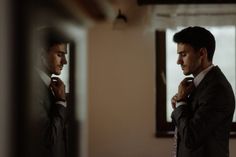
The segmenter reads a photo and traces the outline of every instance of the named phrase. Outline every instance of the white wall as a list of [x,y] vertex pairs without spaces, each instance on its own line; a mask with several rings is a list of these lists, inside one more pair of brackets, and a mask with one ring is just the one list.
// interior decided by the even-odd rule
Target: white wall
[[[89,100],[88,104],[89,128],[89,157],[170,157],[170,152],[172,145],[172,138],[155,138],[155,51],[154,32],[147,33],[141,28],[133,28],[120,31],[112,30],[112,23],[106,23],[97,25],[90,29],[88,36],[88,45],[89,87]],[[236,150],[234,149],[236,145],[236,140],[232,140],[230,145],[231,151],[231,157],[236,156]]]

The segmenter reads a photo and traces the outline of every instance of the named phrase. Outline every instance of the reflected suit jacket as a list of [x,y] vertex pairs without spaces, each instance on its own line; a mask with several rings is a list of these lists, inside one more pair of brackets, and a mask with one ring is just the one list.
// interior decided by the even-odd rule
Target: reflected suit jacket
[[208,72],[198,86],[190,95],[188,99],[187,104],[178,107],[173,111],[171,116],[174,123],[178,129],[177,152],[177,157],[229,157],[229,137],[235,105],[235,100],[233,91],[231,86],[219,68],[220,67],[215,66]]
[[34,80],[33,95],[32,108],[30,112],[32,113],[30,122],[31,132],[31,136],[32,138],[30,143],[31,145],[30,157],[66,157],[67,145],[66,122],[66,108],[60,104],[56,104],[54,96],[50,88],[46,86],[44,82],[40,79],[38,75]]

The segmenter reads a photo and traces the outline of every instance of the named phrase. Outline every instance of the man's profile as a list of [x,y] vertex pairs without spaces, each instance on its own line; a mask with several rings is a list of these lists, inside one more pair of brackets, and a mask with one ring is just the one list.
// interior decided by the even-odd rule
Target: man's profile
[[[30,114],[31,114],[30,124],[31,132],[31,137],[30,142],[32,150],[30,152],[30,156],[43,157],[66,157],[67,151],[67,133],[66,129],[67,105],[66,95],[65,90],[65,86],[62,80],[57,76],[60,75],[64,65],[68,63],[66,58],[67,52],[67,46],[69,42],[63,35],[56,30],[52,28],[43,28],[38,34],[40,35],[41,43],[37,52],[37,61],[34,67],[33,73],[32,94],[33,98],[32,98]],[[57,77],[52,77],[52,75],[56,75]]]
[[[215,39],[211,32],[202,27],[195,26],[186,28],[175,34],[173,38],[174,42],[177,43],[177,56],[178,54],[177,64],[180,65],[184,75],[188,76],[179,84],[177,93],[171,99],[173,110],[171,117],[176,127],[176,132],[177,142],[173,156],[182,157],[229,157],[229,137],[235,105],[235,99],[232,87],[223,73],[218,66],[213,64],[213,58],[215,50]],[[190,74],[194,77],[189,77]]]

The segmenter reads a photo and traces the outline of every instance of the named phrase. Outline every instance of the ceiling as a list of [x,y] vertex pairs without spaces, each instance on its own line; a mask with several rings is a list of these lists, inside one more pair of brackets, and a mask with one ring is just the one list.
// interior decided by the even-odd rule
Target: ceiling
[[[157,2],[158,0],[99,0],[69,0],[78,6],[78,10],[82,11],[88,15],[93,21],[97,22],[110,21],[114,21],[114,20],[118,14],[118,10],[120,9],[122,13],[127,17],[127,24],[129,27],[134,26],[138,26],[143,25],[152,27],[156,27],[161,23],[168,23],[168,25],[179,25],[183,21],[186,26],[192,23],[195,24],[200,20],[203,22],[199,24],[203,24],[210,21],[212,25],[221,23],[222,24],[236,24],[236,21],[230,19],[236,19],[236,4],[162,4],[158,5]],[[170,0],[167,2],[167,0],[159,0],[159,2],[166,3],[183,2],[201,2],[212,3],[216,2],[223,3],[221,2],[227,3],[234,0],[191,0],[193,1],[187,0]],[[201,20],[203,16],[206,19]],[[71,10],[75,10],[77,9],[69,9]]]

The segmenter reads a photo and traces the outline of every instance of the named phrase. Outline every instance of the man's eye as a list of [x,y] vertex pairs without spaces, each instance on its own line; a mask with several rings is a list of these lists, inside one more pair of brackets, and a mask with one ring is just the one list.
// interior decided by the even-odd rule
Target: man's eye
[[187,55],[184,53],[181,54],[182,58],[183,57]]
[[62,54],[60,53],[57,54],[58,57],[62,57]]

